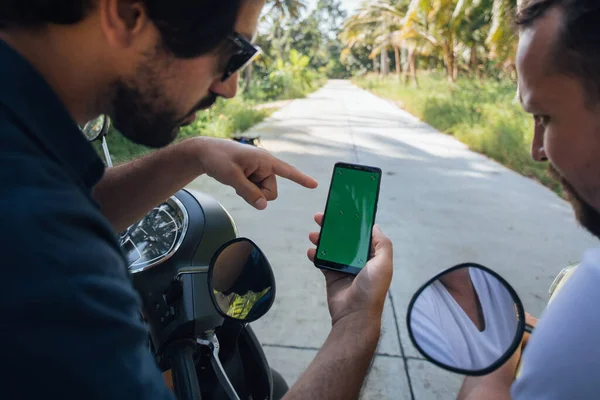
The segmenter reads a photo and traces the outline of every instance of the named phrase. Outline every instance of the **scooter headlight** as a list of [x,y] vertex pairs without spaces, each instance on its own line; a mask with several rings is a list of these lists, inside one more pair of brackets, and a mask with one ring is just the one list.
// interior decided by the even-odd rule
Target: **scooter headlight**
[[129,269],[134,274],[145,270],[163,262],[176,253],[184,238],[189,224],[189,219],[187,211],[181,202],[177,198],[173,197],[154,209],[141,220],[122,233],[120,239],[120,245],[127,259]]

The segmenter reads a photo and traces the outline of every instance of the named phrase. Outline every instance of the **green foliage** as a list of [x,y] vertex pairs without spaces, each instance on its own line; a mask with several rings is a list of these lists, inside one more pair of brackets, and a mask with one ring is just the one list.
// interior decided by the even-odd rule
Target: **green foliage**
[[[299,32],[294,38],[296,43],[293,45],[303,53],[312,55],[311,64],[315,69],[320,71],[329,78],[339,79],[351,77],[352,72],[341,60],[341,54],[344,47],[339,40],[338,37],[343,27],[344,22],[347,17],[347,13],[342,8],[340,0],[319,0],[314,11],[310,15],[305,22],[294,26]],[[311,48],[312,52],[308,53],[299,47],[302,40]]]
[[280,58],[277,50],[266,36],[260,34],[256,41],[263,50],[264,54],[251,66],[243,73],[244,81],[240,83],[244,99],[255,102],[266,102],[287,99],[301,98],[320,87],[323,82],[323,75],[311,65],[311,58],[295,49],[291,49]]
[[181,139],[200,135],[205,136],[226,138],[230,137],[234,134],[244,132],[257,123],[263,121],[269,114],[268,110],[256,110],[252,103],[245,101],[239,97],[231,100],[219,99],[216,104],[212,108],[201,113],[192,125],[182,128],[180,135]]
[[271,68],[267,70],[261,69],[256,69],[246,91],[243,95],[245,99],[263,102],[278,100],[301,98],[323,85],[326,79],[323,74],[310,68],[310,59],[307,55],[300,54],[297,50],[293,49],[288,53],[287,61],[280,59],[271,64]]
[[484,154],[510,168],[526,176],[536,179],[562,195],[559,184],[547,175],[545,165],[533,161],[530,155],[530,148],[533,132],[533,119],[523,111],[516,97],[516,85],[510,81],[461,79],[455,84],[449,83],[442,73],[424,74],[420,79],[420,88],[402,84],[393,79],[384,79],[374,76],[370,76],[354,80],[358,85],[379,95],[397,101],[399,106],[443,132],[453,135],[473,150]]
[[[251,89],[247,96],[251,98],[273,100],[284,98],[307,92],[318,87],[317,83],[325,78],[348,78],[352,74],[339,59],[343,48],[337,37],[347,13],[342,9],[340,0],[319,0],[312,11],[295,15],[280,12],[278,8],[274,8],[274,12],[267,11],[261,24],[256,42],[263,50],[263,57],[255,63],[251,79],[247,75],[245,84],[247,89]],[[307,61],[302,68],[313,76],[302,76],[292,70],[298,67],[301,59]],[[269,89],[274,83],[278,88]]]
[[276,14],[278,18],[282,18],[289,17],[294,18],[298,17],[301,13],[306,7],[305,1],[301,0],[270,0],[266,2],[270,12]]
[[331,8],[339,7],[339,0],[320,0],[319,5],[316,9],[307,15],[295,13],[281,12],[280,7],[286,7],[290,1],[273,2],[275,12],[266,14],[259,30],[259,34],[255,41],[263,49],[263,54],[244,75],[243,90],[243,97],[248,100],[262,102],[300,98],[317,89],[324,83],[329,70],[338,67],[335,63],[331,64],[330,49],[337,49],[341,52],[341,45],[335,40],[330,40],[328,30],[321,31],[323,23],[333,17],[322,12]]

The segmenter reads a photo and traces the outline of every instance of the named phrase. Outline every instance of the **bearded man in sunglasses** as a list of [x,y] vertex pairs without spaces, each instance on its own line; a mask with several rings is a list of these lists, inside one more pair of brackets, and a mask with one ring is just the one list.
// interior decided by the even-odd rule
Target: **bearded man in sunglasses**
[[[308,188],[316,188],[315,180],[264,151],[223,139],[195,138],[171,145],[180,127],[193,122],[196,112],[210,107],[218,97],[231,98],[236,95],[238,72],[260,52],[251,43],[264,0],[1,0],[0,5],[0,210],[0,245],[3,287],[0,291],[0,341],[4,346],[2,361],[7,367],[0,380],[5,398],[116,399],[173,399],[147,347],[147,332],[139,320],[140,301],[132,286],[115,234],[143,217],[147,212],[200,175],[206,174],[231,187],[251,205],[260,210],[277,197],[277,175]],[[354,281],[328,273],[328,297],[333,324],[331,334],[315,360],[285,398],[357,398],[379,338],[383,305],[392,275],[392,243],[376,228],[374,238],[375,255],[364,273]],[[151,155],[108,170],[77,127],[101,114],[109,115],[119,131],[133,142],[160,149]],[[316,232],[309,237],[316,242]]]

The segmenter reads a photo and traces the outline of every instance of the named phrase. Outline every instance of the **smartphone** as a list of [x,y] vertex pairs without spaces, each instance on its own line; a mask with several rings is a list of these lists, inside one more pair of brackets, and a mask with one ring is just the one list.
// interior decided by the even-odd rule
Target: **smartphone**
[[324,215],[321,232],[314,263],[316,267],[356,275],[364,268],[369,258],[372,239],[372,231],[376,216],[382,172],[380,168],[344,163],[337,163],[334,168]]

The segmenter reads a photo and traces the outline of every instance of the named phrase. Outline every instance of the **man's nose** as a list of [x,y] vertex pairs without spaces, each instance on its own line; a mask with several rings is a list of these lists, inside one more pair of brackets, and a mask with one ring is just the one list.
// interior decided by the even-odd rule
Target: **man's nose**
[[531,147],[531,155],[534,160],[538,162],[542,162],[548,160],[544,147],[544,127],[537,123],[536,122],[534,130],[534,134]]
[[223,82],[222,83],[220,78],[214,82],[210,89],[211,92],[223,98],[230,99],[236,96],[238,87],[239,73],[236,73],[233,75]]

